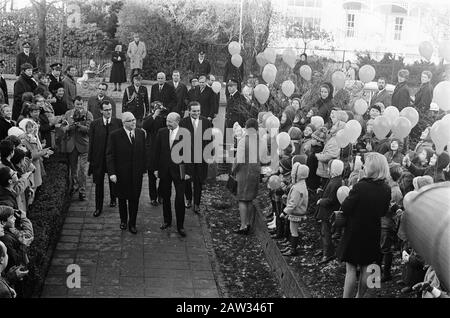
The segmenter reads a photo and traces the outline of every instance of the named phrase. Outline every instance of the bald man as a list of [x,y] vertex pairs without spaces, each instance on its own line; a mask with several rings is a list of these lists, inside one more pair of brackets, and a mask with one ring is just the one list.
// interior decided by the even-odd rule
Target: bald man
[[179,127],[180,117],[178,113],[173,112],[167,115],[166,121],[167,127],[162,128],[158,131],[155,142],[154,152],[153,169],[157,178],[160,178],[160,186],[162,187],[163,205],[163,215],[164,221],[160,228],[163,230],[171,227],[172,222],[171,201],[171,195],[172,183],[174,184],[176,193],[175,198],[175,207],[177,228],[178,232],[183,238],[187,235],[184,229],[185,205],[184,201],[185,185],[185,180],[189,180],[190,176],[185,173],[185,163],[174,163],[174,155],[178,154],[178,150],[172,154],[173,147],[179,143],[181,139],[189,133],[187,129]]
[[166,83],[166,74],[160,71],[157,75],[157,82],[151,88],[151,98],[150,103],[157,101],[162,102],[163,106],[167,108],[169,112],[175,112],[177,109],[177,98],[176,94],[175,89],[171,84]]
[[107,169],[111,181],[116,184],[116,194],[119,200],[120,228],[124,231],[127,227],[132,234],[137,234],[136,221],[138,208],[142,185],[142,178],[148,167],[147,160],[149,154],[146,153],[145,138],[145,132],[141,129],[136,129],[136,119],[131,112],[123,112],[122,119],[123,128],[118,129],[110,133],[107,149],[106,157]]

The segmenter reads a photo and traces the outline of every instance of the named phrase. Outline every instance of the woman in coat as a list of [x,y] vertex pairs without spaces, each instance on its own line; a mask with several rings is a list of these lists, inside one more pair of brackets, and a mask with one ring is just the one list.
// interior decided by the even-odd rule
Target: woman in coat
[[[318,110],[318,114],[317,115],[323,118],[325,125],[327,125],[330,119],[331,110],[333,109],[334,105],[332,100],[333,96],[333,88],[332,84],[328,83],[323,83],[320,87],[319,95],[320,97],[319,98],[314,105]],[[329,127],[331,126],[326,126]]]
[[17,80],[14,84],[14,99],[12,111],[12,119],[17,120],[19,116],[22,109],[23,100],[22,99],[22,95],[27,92],[30,92],[32,95],[37,86],[37,85],[32,78],[33,70],[32,64],[26,63],[21,66],[22,72]]
[[261,168],[260,163],[259,153],[265,153],[261,148],[265,146],[259,142],[258,127],[258,123],[256,119],[251,118],[247,120],[245,127],[246,129],[246,134],[239,140],[237,148],[236,160],[234,164],[233,163],[232,174],[236,174],[237,186],[237,199],[239,202],[239,207],[241,224],[239,229],[234,231],[234,233],[248,235],[250,228],[250,224],[249,211],[252,205],[252,201],[256,198],[258,192]]
[[346,221],[344,233],[339,245],[337,255],[339,260],[346,263],[346,273],[343,297],[346,298],[352,297],[357,283],[356,278],[357,267],[360,267],[360,278],[356,297],[359,298],[363,297],[367,289],[368,276],[372,272],[367,270],[368,265],[373,264],[381,264],[382,255],[380,248],[381,224],[381,218],[388,212],[391,199],[391,190],[387,181],[389,178],[389,169],[386,157],[378,153],[367,153],[365,160],[364,171],[365,177],[358,182],[351,190],[348,197],[344,201],[341,206],[343,215]]
[[113,91],[121,91],[121,83],[127,82],[126,81],[126,73],[124,64],[126,60],[126,56],[125,55],[122,51],[122,46],[118,44],[115,48],[115,50],[112,54],[112,58],[111,59],[113,63],[111,70],[110,79],[110,83],[114,83],[114,87],[115,87]]

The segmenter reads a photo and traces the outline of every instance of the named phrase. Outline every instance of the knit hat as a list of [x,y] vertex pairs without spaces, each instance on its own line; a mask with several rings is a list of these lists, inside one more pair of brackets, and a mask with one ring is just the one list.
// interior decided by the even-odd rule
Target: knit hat
[[300,163],[296,162],[293,167],[291,173],[291,179],[293,184],[297,183],[298,181],[306,179],[309,175],[309,167]]
[[450,157],[448,153],[444,151],[437,157],[436,166],[437,170],[441,170],[445,168],[449,165],[450,161]]
[[316,131],[316,127],[312,124],[308,124],[308,126],[307,124],[305,128],[308,127],[313,131],[311,132],[315,132]]
[[33,69],[33,66],[29,63],[25,63],[20,66],[22,71],[29,69]]
[[301,139],[303,135],[302,131],[297,127],[294,127],[294,126],[289,129],[288,133],[291,139],[291,141],[297,141]]
[[320,142],[325,143],[325,141],[327,137],[327,131],[326,127],[320,127],[320,128],[313,132],[312,137],[314,139]]
[[297,155],[293,156],[292,161],[292,165],[296,164],[294,163],[299,163],[305,165],[307,161],[307,156],[304,154],[300,155]]
[[431,184],[435,183],[434,182],[432,177],[428,175],[424,175],[426,176],[419,176],[414,178],[413,181],[414,190],[416,190],[416,191],[425,186]]
[[341,160],[335,159],[336,160],[332,160],[330,166],[330,177],[332,177],[341,176],[343,172],[344,168],[344,164]]
[[284,168],[282,169],[286,171],[291,171],[292,167],[292,164],[291,159],[287,158],[285,158],[280,161],[280,167]]

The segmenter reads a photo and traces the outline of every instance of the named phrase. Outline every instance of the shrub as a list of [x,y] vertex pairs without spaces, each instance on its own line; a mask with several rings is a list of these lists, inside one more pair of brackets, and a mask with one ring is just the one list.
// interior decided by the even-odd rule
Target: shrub
[[59,237],[69,204],[69,187],[68,168],[67,164],[61,162],[61,158],[54,157],[44,164],[47,175],[43,179],[43,184],[37,191],[35,200],[28,212],[28,216],[33,225],[35,236],[28,253],[30,261],[29,266],[29,275],[25,282],[24,297],[39,297],[41,292],[46,275],[50,265],[51,258]]

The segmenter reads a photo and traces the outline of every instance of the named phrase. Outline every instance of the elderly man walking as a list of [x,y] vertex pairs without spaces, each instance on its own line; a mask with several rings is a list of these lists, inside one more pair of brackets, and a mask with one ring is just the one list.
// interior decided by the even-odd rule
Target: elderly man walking
[[131,73],[130,78],[134,74],[141,73],[143,66],[143,61],[147,54],[146,47],[145,43],[141,41],[138,33],[134,33],[134,41],[130,42],[128,46],[127,54],[130,59],[130,65]]
[[157,82],[151,88],[151,92],[150,103],[157,101],[161,102],[166,109],[170,112],[175,112],[177,107],[177,97],[174,86],[170,85],[171,84],[166,83],[166,74],[160,71],[157,75]]

